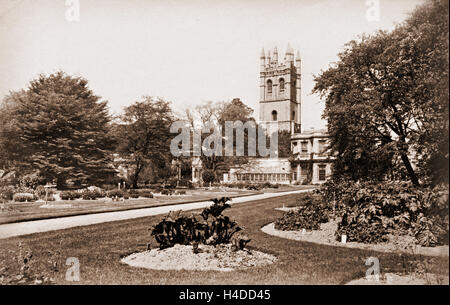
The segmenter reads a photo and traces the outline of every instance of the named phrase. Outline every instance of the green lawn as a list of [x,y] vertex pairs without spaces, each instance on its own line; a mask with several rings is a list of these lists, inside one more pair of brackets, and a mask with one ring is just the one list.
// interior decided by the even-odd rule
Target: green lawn
[[260,231],[261,227],[283,214],[273,208],[294,203],[298,195],[289,195],[281,197],[239,204],[224,212],[246,228],[248,235],[252,240],[249,247],[278,256],[278,261],[271,265],[233,272],[199,271],[157,271],[133,268],[120,263],[120,258],[131,253],[145,250],[149,241],[153,247],[157,246],[154,240],[150,239],[149,227],[157,222],[161,216],[143,218],[75,228],[0,240],[0,264],[7,265],[18,253],[18,243],[22,242],[23,250],[30,249],[33,254],[31,268],[38,273],[48,272],[50,264],[55,260],[60,262],[55,281],[60,284],[71,284],[64,279],[67,268],[64,263],[67,257],[78,257],[81,267],[81,284],[88,284],[340,284],[364,276],[367,268],[364,261],[372,255],[379,259],[382,272],[403,272],[419,262],[426,261],[429,271],[448,275],[449,265],[448,258],[428,258],[416,256],[380,253],[370,251],[327,246],[284,239],[268,235]]

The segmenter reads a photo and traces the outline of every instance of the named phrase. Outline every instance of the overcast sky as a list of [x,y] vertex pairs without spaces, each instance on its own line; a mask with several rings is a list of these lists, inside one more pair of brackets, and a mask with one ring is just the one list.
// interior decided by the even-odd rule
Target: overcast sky
[[283,59],[287,44],[300,51],[302,59],[302,129],[325,127],[325,122],[320,119],[324,106],[317,95],[311,95],[313,76],[334,62],[345,43],[363,33],[371,33],[378,29],[391,29],[404,19],[422,0],[380,0],[379,21],[366,19],[371,6],[364,0],[301,0],[272,1],[262,0],[219,1],[163,0],[80,0],[80,21],[69,22],[66,18],[68,7],[65,0],[0,0],[0,98],[10,91],[23,88],[40,73],[48,74],[59,70],[88,79],[91,89],[109,103],[112,113],[118,113],[126,106],[146,95],[159,96],[172,101],[174,110],[178,110],[207,101],[225,101],[238,97],[254,109],[256,119],[259,112],[259,57],[263,46],[266,51],[278,47],[279,57]]

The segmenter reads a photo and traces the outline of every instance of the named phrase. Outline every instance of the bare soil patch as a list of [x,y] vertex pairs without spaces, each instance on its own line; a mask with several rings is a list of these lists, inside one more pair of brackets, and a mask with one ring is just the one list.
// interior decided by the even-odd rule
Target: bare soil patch
[[208,270],[221,271],[231,271],[238,269],[262,266],[271,264],[277,260],[276,256],[253,250],[242,250],[234,252],[231,249],[231,244],[219,245],[215,247],[207,245],[199,245],[200,252],[196,254],[193,253],[193,247],[189,245],[177,245],[163,250],[155,249],[133,254],[121,259],[122,263],[135,267],[158,270],[193,270],[204,271]]

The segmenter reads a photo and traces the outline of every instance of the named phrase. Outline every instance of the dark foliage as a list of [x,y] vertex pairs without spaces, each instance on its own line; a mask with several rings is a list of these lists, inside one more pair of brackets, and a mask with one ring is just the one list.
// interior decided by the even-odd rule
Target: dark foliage
[[396,182],[386,181],[382,183],[369,182],[352,184],[332,185],[336,198],[339,203],[338,210],[342,218],[335,238],[340,239],[341,234],[347,234],[347,241],[353,241],[373,243],[385,241],[387,234],[403,235],[408,234],[416,237],[417,243],[423,246],[433,246],[448,243],[449,222],[448,215],[448,186],[439,186],[432,188],[418,188],[407,182]]
[[296,231],[304,229],[309,230],[316,230],[320,229],[320,224],[328,222],[332,208],[323,201],[321,196],[309,194],[301,195],[297,200],[297,205],[296,209],[287,212],[275,222],[275,228],[279,230],[290,231]]
[[200,243],[214,245],[232,242],[234,250],[243,249],[250,240],[245,235],[237,239],[233,239],[234,234],[242,230],[237,223],[233,221],[227,216],[220,214],[231,205],[225,203],[230,200],[227,196],[219,199],[213,199],[214,205],[204,209],[199,220],[195,215],[189,216],[181,215],[181,211],[169,213],[161,222],[154,226],[151,230],[151,235],[154,236],[161,249],[174,246],[176,244],[196,244]]

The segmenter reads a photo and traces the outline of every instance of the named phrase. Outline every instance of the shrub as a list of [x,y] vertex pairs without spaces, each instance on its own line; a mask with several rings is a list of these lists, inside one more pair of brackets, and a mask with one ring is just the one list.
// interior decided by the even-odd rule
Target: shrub
[[135,199],[140,197],[140,193],[139,190],[133,189],[131,189],[128,191],[130,198],[135,198]]
[[176,194],[179,195],[185,195],[186,193],[186,191],[184,190],[180,190],[176,191]]
[[448,243],[448,188],[444,186],[432,189],[415,187],[408,182],[399,182],[386,181],[382,183],[364,182],[351,185],[347,183],[326,186],[326,192],[335,194],[338,202],[338,209],[342,218],[335,236],[339,239],[341,234],[347,234],[347,241],[354,241],[372,243],[385,241],[387,234],[403,235],[409,234],[415,237],[418,244],[425,246],[433,246]]
[[44,200],[46,199],[46,195],[48,195],[47,200],[49,201],[53,201],[52,199],[55,192],[54,190],[50,188],[46,191],[45,187],[41,185],[35,188],[37,189],[34,192],[35,196],[39,199]]
[[100,189],[95,189],[93,190],[84,190],[81,195],[82,199],[87,200],[96,200],[97,198],[101,198],[106,197],[106,192]]
[[162,192],[164,188],[161,186],[157,185],[153,187],[155,188],[153,189],[155,193],[162,193]]
[[0,200],[7,201],[9,201],[13,199],[13,196],[16,191],[14,187],[12,186],[1,186],[0,189]]
[[300,196],[297,200],[297,204],[300,204],[296,210],[292,210],[284,213],[282,217],[276,220],[275,224],[275,228],[279,230],[290,231],[296,231],[304,229],[309,230],[316,230],[320,229],[320,224],[328,222],[331,209],[324,201],[321,196],[306,194],[304,196]]
[[216,178],[215,172],[213,170],[205,169],[202,174],[202,179],[204,183],[208,184],[214,182]]
[[74,200],[82,197],[82,193],[75,191],[64,191],[60,192],[60,198],[63,200]]
[[37,199],[34,194],[30,193],[17,193],[13,195],[13,200],[16,202],[32,202],[37,200]]
[[214,204],[202,211],[200,220],[193,215],[189,217],[181,215],[181,211],[175,212],[171,212],[156,225],[152,227],[151,235],[154,236],[161,249],[173,246],[176,244],[182,244],[186,245],[192,243],[196,245],[200,243],[215,245],[223,243],[228,243],[233,240],[233,250],[243,249],[250,240],[245,235],[236,240],[232,238],[234,234],[242,230],[238,225],[227,216],[222,215],[222,211],[232,206],[226,203],[231,198],[224,197],[219,199],[213,199]]
[[269,182],[265,182],[261,185],[262,187],[263,188],[272,188],[272,184]]
[[153,193],[151,191],[143,190],[138,193],[140,193],[140,197],[149,198],[153,198]]
[[194,186],[191,180],[184,178],[179,181],[179,186],[183,186],[188,188],[189,189],[193,189],[194,187]]
[[174,190],[172,189],[163,189],[161,192],[162,195],[172,195],[174,192]]
[[257,191],[262,189],[262,185],[256,184],[250,184],[245,187],[249,190],[255,190]]
[[107,197],[112,198],[123,198],[124,196],[124,191],[122,190],[116,189],[114,190],[108,191],[107,193]]

